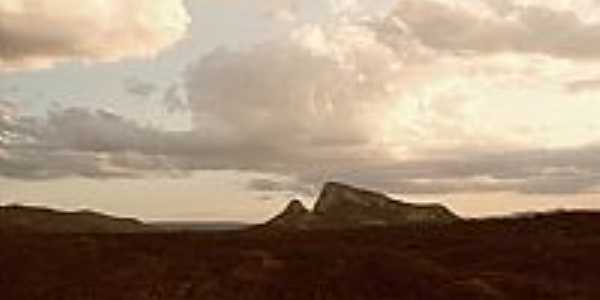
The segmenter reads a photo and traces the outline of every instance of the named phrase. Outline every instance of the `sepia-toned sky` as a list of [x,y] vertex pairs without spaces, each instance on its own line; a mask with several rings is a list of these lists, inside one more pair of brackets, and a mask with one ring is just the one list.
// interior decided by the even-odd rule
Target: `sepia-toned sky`
[[88,208],[147,219],[226,220],[261,221],[280,209],[293,196],[312,202],[322,183],[332,179],[384,191],[408,201],[445,203],[464,216],[486,216],[530,210],[600,207],[600,2],[593,0],[246,0],[0,0],[0,203],[34,204],[69,209]]

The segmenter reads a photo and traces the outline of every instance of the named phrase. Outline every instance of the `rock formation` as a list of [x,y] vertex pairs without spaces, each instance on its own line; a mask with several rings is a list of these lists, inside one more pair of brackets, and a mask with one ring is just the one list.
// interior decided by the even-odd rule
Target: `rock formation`
[[267,221],[267,225],[278,227],[293,227],[301,229],[306,229],[310,228],[313,216],[309,210],[303,205],[301,201],[297,200],[292,200],[283,211],[268,222]]
[[266,225],[275,227],[293,229],[302,229],[341,228],[371,226],[388,226],[421,223],[447,223],[459,220],[458,216],[442,205],[437,204],[425,205],[411,204],[392,199],[384,194],[358,188],[335,182],[330,182],[325,184],[319,196],[312,212],[305,208],[299,200],[293,200],[284,211],[269,221]]

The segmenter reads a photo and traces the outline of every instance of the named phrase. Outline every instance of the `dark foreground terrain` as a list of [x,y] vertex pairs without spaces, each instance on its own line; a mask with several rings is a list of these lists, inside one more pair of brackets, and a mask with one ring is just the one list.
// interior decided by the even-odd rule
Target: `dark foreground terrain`
[[579,212],[496,220],[469,221],[446,224],[328,231],[288,232],[260,228],[242,232],[198,233],[72,234],[27,234],[6,232],[0,235],[0,299],[36,300],[119,299],[135,300],[158,299],[172,300],[183,299],[297,299],[301,300],[320,299],[350,300],[355,299],[544,299],[600,299],[600,214]]

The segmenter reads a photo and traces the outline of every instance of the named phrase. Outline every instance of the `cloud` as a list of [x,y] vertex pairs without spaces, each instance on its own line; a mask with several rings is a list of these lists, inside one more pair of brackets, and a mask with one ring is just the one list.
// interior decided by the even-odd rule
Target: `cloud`
[[[9,109],[0,110],[4,142],[0,144],[0,175],[8,177],[30,179],[47,179],[77,176],[96,178],[128,177],[133,178],[157,175],[183,176],[199,170],[234,170],[259,176],[248,183],[251,189],[267,193],[289,191],[308,195],[324,180],[341,180],[398,193],[446,193],[510,191],[524,193],[595,193],[600,182],[600,166],[596,161],[597,146],[583,121],[597,119],[598,111],[583,97],[565,104],[563,85],[566,78],[582,78],[575,70],[556,62],[556,58],[585,58],[583,50],[560,51],[536,36],[511,36],[513,29],[548,34],[546,29],[535,29],[545,21],[531,21],[528,10],[548,10],[548,27],[564,23],[565,9],[533,2],[529,7],[517,6],[505,1],[481,2],[483,11],[439,1],[412,1],[404,0],[390,17],[354,20],[347,16],[328,23],[297,26],[290,35],[241,49],[216,49],[188,66],[181,88],[174,83],[164,94],[164,103],[175,110],[183,103],[192,120],[190,128],[179,132],[144,126],[115,111],[74,108],[52,111],[45,117],[23,117]],[[576,27],[564,27],[569,30],[594,23],[575,11]],[[557,146],[550,143],[566,141],[565,145]],[[398,11],[409,2],[414,6]],[[474,19],[484,24],[477,29]],[[465,51],[472,55],[455,55]]]
[[136,177],[136,174],[118,166],[110,164],[111,154],[121,154],[129,151],[152,153],[152,149],[160,142],[151,142],[163,134],[150,128],[144,128],[115,114],[105,111],[89,111],[84,109],[72,108],[62,111],[56,111],[50,112],[47,118],[43,118],[10,115],[0,109],[0,119],[7,119],[11,122],[4,128],[3,143],[0,143],[0,150],[4,155],[0,156],[0,174],[5,176],[26,179],[50,179],[71,176],[80,176],[96,178],[127,177]]
[[569,82],[566,84],[566,88],[569,92],[576,93],[584,92],[589,91],[595,91],[600,89],[600,79],[585,79],[581,80],[578,80]]
[[248,51],[234,52],[223,49],[216,50],[188,68],[186,87],[196,130],[216,136],[211,138],[242,144],[252,144],[275,151],[291,151],[295,148],[302,152],[311,148],[325,148],[343,144],[347,146],[366,144],[377,117],[375,110],[385,102],[387,77],[393,74],[392,64],[394,57],[390,50],[377,43],[371,33],[357,27],[336,28],[331,31],[318,27],[307,26],[297,31],[289,40],[264,43]]
[[409,194],[413,193],[438,194],[470,192],[487,192],[510,191],[528,194],[558,194],[597,193],[600,185],[600,166],[594,158],[595,154],[600,148],[596,143],[578,147],[547,149],[514,150],[501,152],[474,150],[455,150],[449,157],[406,161],[400,162],[383,167],[360,170],[333,175],[343,180],[377,186],[392,192]]
[[[600,182],[600,165],[596,159],[600,146],[594,144],[569,148],[512,150],[496,151],[489,149],[454,149],[423,158],[396,158],[383,151],[370,153],[368,146],[351,144],[350,148],[357,147],[358,151],[350,151],[344,143],[324,146],[290,145],[287,149],[280,143],[251,142],[235,143],[215,140],[197,130],[177,132],[142,126],[121,116],[105,111],[91,111],[79,108],[51,112],[45,119],[28,117],[12,118],[9,126],[3,125],[4,132],[11,138],[0,144],[0,176],[30,180],[45,180],[76,176],[99,179],[120,178],[140,178],[155,175],[184,176],[198,170],[231,170],[265,174],[247,183],[252,190],[263,192],[292,192],[302,195],[312,195],[324,180],[338,180],[380,188],[389,192],[411,194],[433,194],[510,191],[531,194],[558,194],[597,193]],[[2,110],[3,120],[9,114]]]
[[276,192],[294,192],[300,195],[307,196],[312,196],[317,191],[311,187],[312,186],[297,181],[281,179],[257,178],[250,180],[247,186],[250,190],[269,193]]
[[279,22],[292,23],[298,21],[298,15],[300,7],[299,1],[291,0],[270,0],[268,1],[262,1],[259,8],[264,16]]
[[117,61],[126,58],[148,58],[156,55],[182,38],[186,32],[190,19],[181,0],[133,0],[129,1],[113,0],[102,1],[84,0],[5,0],[0,3],[0,71],[45,68],[61,63],[75,61],[88,63]]
[[[387,107],[390,88],[388,84],[396,71],[394,66],[395,54],[376,40],[376,36],[367,28],[350,24],[333,24],[329,26],[308,25],[298,29],[287,39],[267,42],[250,49],[238,51],[218,49],[189,66],[185,76],[185,87],[193,123],[191,131],[171,132],[141,126],[115,113],[77,108],[51,112],[46,118],[32,120],[13,133],[23,137],[6,148],[10,158],[3,163],[28,160],[18,158],[27,152],[44,151],[54,153],[72,152],[100,155],[102,168],[83,172],[77,168],[66,168],[64,173],[47,171],[56,167],[39,163],[28,168],[0,167],[13,170],[8,176],[17,176],[20,170],[22,178],[38,178],[40,174],[67,176],[90,176],[96,173],[102,176],[105,169],[127,171],[133,174],[151,169],[159,172],[177,170],[183,173],[196,170],[225,169],[287,175],[313,168],[335,168],[339,165],[368,160],[376,162],[371,156],[380,153],[383,160],[383,149],[373,137],[372,131],[377,130],[381,118],[380,113]],[[168,99],[175,94],[172,87],[167,93]]]
[[[523,193],[552,194],[596,193],[600,182],[600,167],[595,156],[600,148],[596,145],[548,150],[515,150],[500,152],[465,149],[448,152],[438,158],[420,159],[395,159],[389,156],[362,156],[360,152],[343,151],[336,147],[334,152],[323,151],[310,156],[300,152],[275,150],[265,145],[241,144],[218,144],[197,132],[171,132],[142,126],[112,113],[74,108],[59,112],[54,112],[45,120],[18,119],[9,129],[13,138],[0,146],[0,174],[5,177],[34,180],[81,176],[91,178],[135,178],[158,174],[181,176],[197,170],[235,170],[279,175],[279,179],[261,178],[248,182],[251,189],[263,192],[276,192],[289,191],[304,195],[314,193],[317,186],[325,180],[339,180],[376,187],[395,193],[442,193],[510,191]],[[309,150],[317,151],[318,147]]]
[[124,87],[127,92],[133,95],[144,98],[150,96],[159,89],[157,84],[151,82],[147,82],[136,78],[131,78],[124,81]]
[[12,134],[12,130],[14,129],[16,123],[15,119],[17,115],[17,108],[15,104],[11,102],[7,101],[0,100],[0,147],[5,144],[9,142],[9,140],[13,138]]
[[184,112],[188,110],[188,104],[185,98],[181,95],[178,84],[172,84],[165,92],[163,96],[163,100],[162,101],[168,112],[171,113]]
[[597,17],[600,10],[600,5],[593,1],[527,1],[505,0],[481,0],[464,3],[460,1],[416,0],[400,0],[385,24],[379,24],[382,35],[389,40],[411,38],[416,39],[427,47],[442,52],[464,55],[507,53],[520,53],[550,55],[556,57],[577,60],[599,58],[600,46],[596,42],[600,37],[600,21]]

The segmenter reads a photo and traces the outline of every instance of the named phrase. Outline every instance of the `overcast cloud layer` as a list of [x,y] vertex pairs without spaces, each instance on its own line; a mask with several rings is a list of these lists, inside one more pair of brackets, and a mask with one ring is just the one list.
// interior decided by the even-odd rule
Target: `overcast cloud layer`
[[[174,114],[184,110],[191,116],[192,129],[183,132],[144,126],[117,112],[76,108],[51,111],[47,117],[28,117],[13,103],[0,103],[0,175],[14,178],[43,180],[73,176],[97,178],[134,178],[157,175],[183,176],[198,170],[234,170],[265,174],[248,184],[251,189],[262,191],[293,191],[309,195],[323,180],[343,180],[400,193],[445,193],[510,191],[541,194],[596,193],[600,184],[600,162],[597,158],[600,122],[596,91],[600,48],[600,7],[596,1],[525,1],[491,0],[474,1],[400,0],[387,16],[360,16],[360,1],[346,1],[336,7],[335,18],[322,24],[303,23],[288,15],[297,25],[288,35],[241,50],[216,49],[188,66],[182,77],[188,101],[183,101],[174,86],[165,93],[165,102]],[[138,82],[126,83],[127,90],[141,97],[155,90]],[[81,57],[95,54],[80,53]]]
[[85,0],[1,0],[0,5],[0,71],[26,69],[45,68],[61,62],[78,61],[82,62],[115,61],[125,58],[148,58],[154,56],[160,51],[170,46],[183,37],[190,20],[181,0],[107,0],[103,1]]

